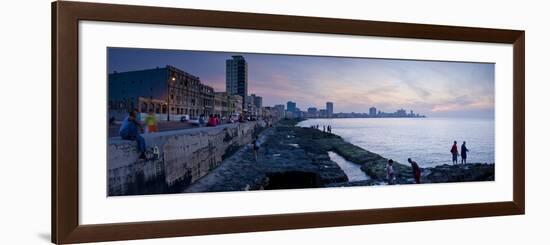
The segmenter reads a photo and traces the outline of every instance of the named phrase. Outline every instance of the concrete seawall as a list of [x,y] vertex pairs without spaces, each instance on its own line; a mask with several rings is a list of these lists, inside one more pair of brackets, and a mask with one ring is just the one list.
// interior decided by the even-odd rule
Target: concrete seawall
[[150,194],[177,192],[204,176],[217,167],[225,159],[241,147],[251,142],[254,135],[258,134],[266,125],[263,121],[230,124],[209,128],[199,128],[162,132],[144,135],[148,148],[158,147],[160,155],[159,160],[140,160],[135,141],[122,140],[120,137],[110,138],[108,144],[108,190],[109,196]]

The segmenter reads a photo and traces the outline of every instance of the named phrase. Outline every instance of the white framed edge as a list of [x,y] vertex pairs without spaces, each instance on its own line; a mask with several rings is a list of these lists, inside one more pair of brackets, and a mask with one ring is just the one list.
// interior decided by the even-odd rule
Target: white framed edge
[[[213,28],[107,22],[79,21],[79,220],[80,224],[93,224],[256,215],[384,208],[507,201],[513,200],[513,134],[513,76],[512,44],[503,44],[357,36]],[[460,183],[390,186],[305,189],[295,190],[179,194],[135,196],[108,198],[106,193],[107,187],[106,141],[107,79],[107,46],[124,47],[189,50],[312,55],[450,61],[495,62],[495,181]]]

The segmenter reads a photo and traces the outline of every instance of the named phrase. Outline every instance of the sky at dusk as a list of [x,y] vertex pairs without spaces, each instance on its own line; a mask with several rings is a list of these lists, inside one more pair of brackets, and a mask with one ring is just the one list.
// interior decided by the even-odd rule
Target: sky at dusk
[[124,48],[108,48],[108,73],[157,68],[171,65],[199,77],[202,83],[212,86],[217,91],[225,91],[225,60],[230,59],[232,55],[242,55],[248,63],[248,93],[262,96],[264,106],[271,106],[277,104],[284,104],[288,101],[295,101],[301,110],[307,110],[309,106],[324,109],[326,101],[334,101],[334,112],[368,112],[368,108],[373,106],[382,111],[391,112],[401,108],[432,117],[442,116],[447,117],[494,117],[494,63],[476,63],[354,58],[241,53]]

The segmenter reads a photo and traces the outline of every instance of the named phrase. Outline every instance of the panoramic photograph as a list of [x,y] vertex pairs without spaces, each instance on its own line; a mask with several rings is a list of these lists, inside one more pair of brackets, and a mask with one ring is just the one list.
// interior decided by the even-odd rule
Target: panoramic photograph
[[430,184],[495,181],[495,64],[490,63],[272,54],[174,50],[108,47],[107,52],[107,81],[108,85],[107,118],[107,196],[113,196],[240,191]]

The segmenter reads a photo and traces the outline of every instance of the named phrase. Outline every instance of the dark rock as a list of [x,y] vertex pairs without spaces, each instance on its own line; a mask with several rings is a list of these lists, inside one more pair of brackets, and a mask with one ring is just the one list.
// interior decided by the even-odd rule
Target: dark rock
[[475,181],[494,181],[494,164],[469,163],[471,164],[442,165],[431,168],[426,169],[425,172],[427,172],[426,176],[423,176],[423,181],[430,183],[462,182]]

